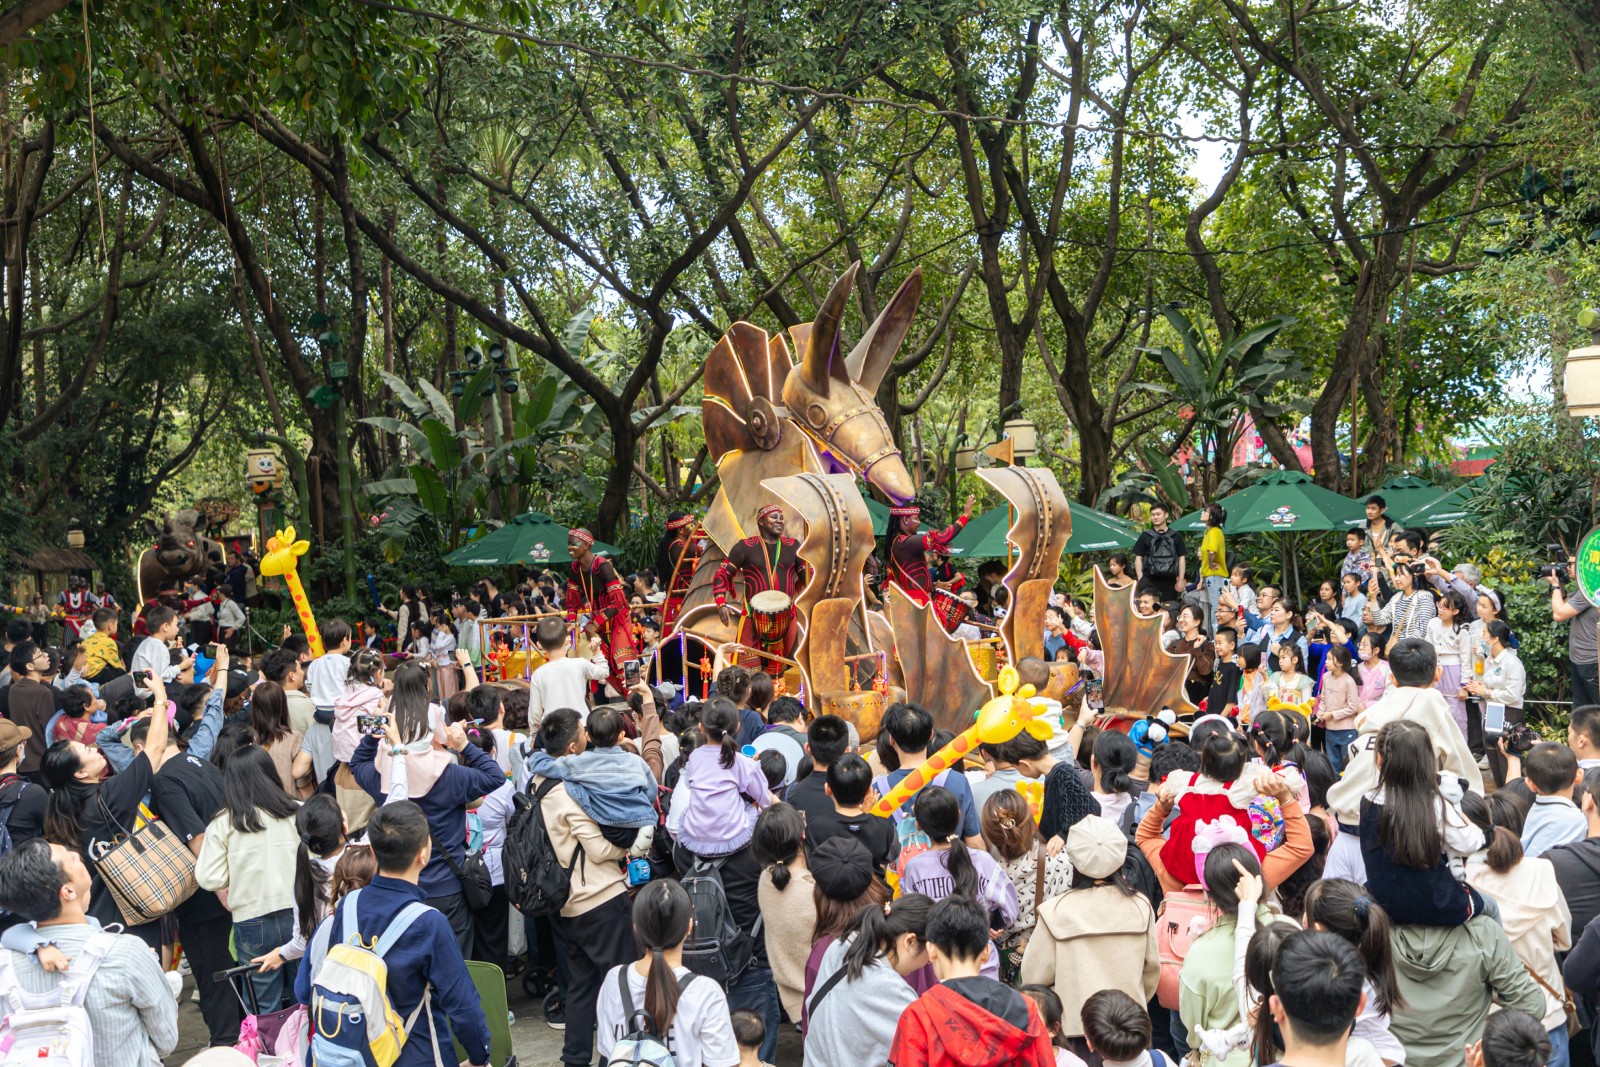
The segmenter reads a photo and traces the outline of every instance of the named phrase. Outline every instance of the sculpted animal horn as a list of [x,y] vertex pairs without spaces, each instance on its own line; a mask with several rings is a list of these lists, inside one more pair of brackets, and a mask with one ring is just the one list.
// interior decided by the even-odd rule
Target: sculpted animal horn
[[842,381],[849,381],[849,373],[844,360],[838,357],[840,345],[840,324],[860,265],[856,262],[835,283],[819,308],[811,329],[805,353],[800,366],[800,373],[806,385],[815,393],[826,395],[829,389],[829,375]]
[[923,272],[918,266],[900,287],[849,355],[846,363],[851,378],[870,393],[874,393],[901,346],[917,311],[923,291]]

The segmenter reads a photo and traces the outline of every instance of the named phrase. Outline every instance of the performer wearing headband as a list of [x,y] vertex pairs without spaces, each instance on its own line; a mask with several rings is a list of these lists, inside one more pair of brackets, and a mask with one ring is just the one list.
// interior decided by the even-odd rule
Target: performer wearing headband
[[[913,504],[890,509],[892,527],[888,547],[889,577],[918,605],[927,606],[934,588],[934,576],[930,570],[927,559],[929,552],[947,556],[950,544],[971,519],[976,497],[968,496],[963,513],[946,530],[917,534],[921,506]],[[947,586],[941,583],[941,587],[956,591],[964,582],[964,576],[956,574]]]
[[657,570],[667,590],[662,619],[662,633],[668,633],[681,610],[693,580],[693,576],[702,554],[703,542],[698,535],[698,521],[695,515],[680,511],[672,514],[666,524],[667,532],[659,548]]
[[[742,610],[744,617],[740,623],[738,640],[741,644],[787,655],[793,650],[798,639],[795,625],[794,599],[808,579],[806,567],[798,555],[798,539],[783,536],[784,520],[782,508],[774,504],[763,507],[757,514],[758,535],[746,538],[734,546],[715,574],[713,588],[719,616],[725,625],[732,625],[735,613]],[[759,612],[767,618],[752,619],[752,600],[767,592],[780,593],[789,600],[787,606],[778,607],[776,617],[770,612]],[[781,663],[764,659],[763,666],[769,673],[780,674]],[[743,584],[742,609],[729,602],[741,598],[734,586],[737,580]],[[775,627],[778,635],[776,640],[771,638]]]
[[627,693],[622,667],[624,661],[637,658],[626,594],[622,584],[610,562],[593,554],[594,537],[587,529],[577,528],[569,532],[568,549],[572,559],[565,599],[566,617],[569,624],[575,624],[580,612],[587,612],[599,636],[611,673],[608,680],[618,694]]

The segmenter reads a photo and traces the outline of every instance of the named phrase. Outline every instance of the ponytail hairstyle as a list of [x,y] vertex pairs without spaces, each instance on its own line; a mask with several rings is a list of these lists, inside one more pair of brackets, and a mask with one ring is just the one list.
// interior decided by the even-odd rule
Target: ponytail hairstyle
[[1246,981],[1257,997],[1257,1007],[1252,1020],[1244,1020],[1252,1025],[1253,1033],[1251,1048],[1253,1062],[1276,1063],[1284,1051],[1278,1047],[1276,1027],[1268,1007],[1268,1000],[1274,993],[1271,973],[1284,940],[1296,931],[1287,923],[1269,923],[1258,928],[1251,938],[1246,950],[1244,973]]
[[429,711],[431,702],[431,688],[427,671],[419,662],[408,661],[397,668],[394,675],[390,706],[394,716],[397,730],[403,742],[412,743],[428,736],[431,730]]
[[917,826],[936,845],[948,845],[947,867],[952,879],[953,887],[952,894],[976,898],[980,888],[979,876],[967,847],[960,835],[961,811],[958,800],[950,790],[937,786],[927,786],[917,795],[914,811]]
[[299,838],[296,856],[293,889],[301,936],[309,942],[328,906],[330,875],[324,873],[312,860],[326,856],[340,847],[345,841],[343,814],[334,798],[327,794],[317,794],[304,803],[296,815],[296,828]]
[[1463,797],[1463,813],[1483,831],[1487,844],[1486,861],[1490,869],[1500,874],[1508,873],[1520,863],[1525,853],[1520,837],[1525,822],[1526,810],[1519,799],[1507,792],[1498,791],[1485,798],[1472,794],[1473,801],[1470,808]]
[[795,807],[781,801],[768,807],[757,819],[752,840],[753,850],[758,863],[769,870],[773,886],[780,891],[785,890],[791,879],[789,864],[799,856],[805,842],[805,819]]
[[694,911],[688,895],[679,882],[667,878],[649,883],[640,889],[632,908],[633,929],[637,943],[649,960],[643,1008],[654,1024],[656,1034],[664,1038],[673,1023],[679,1002],[680,990],[677,978],[664,956],[665,951],[683,944],[689,935]]
[[579,734],[581,727],[580,714],[571,708],[557,708],[545,713],[533,745],[556,759],[564,756]]
[[1429,735],[1421,725],[1408,720],[1398,720],[1382,726],[1376,736],[1375,751],[1379,764],[1379,785],[1385,791],[1379,825],[1380,839],[1390,859],[1401,866],[1425,870],[1431,869],[1441,861],[1444,845],[1438,814],[1440,799],[1436,758]]
[[720,765],[724,768],[732,768],[738,749],[737,736],[741,727],[739,710],[728,698],[716,697],[702,707],[701,728],[710,742],[721,745]]
[[98,793],[99,784],[83,782],[76,777],[82,763],[70,741],[59,741],[48,747],[41,760],[41,773],[50,790],[43,828],[46,841],[73,850],[81,850],[82,822],[84,810],[90,799]]
[[909,893],[882,905],[863,907],[842,939],[847,945],[843,963],[847,981],[856,981],[873,961],[892,952],[897,938],[910,933],[921,943],[934,902],[926,895]]
[[1249,735],[1263,761],[1271,768],[1287,762],[1301,767],[1308,752],[1296,735],[1293,721],[1299,718],[1280,711],[1264,710],[1256,714],[1249,727]]
[[378,866],[375,854],[369,845],[348,845],[335,865],[330,880],[329,909],[349,893],[368,885],[377,874]]
[[346,686],[359,684],[373,686],[377,684],[376,679],[384,672],[384,660],[381,654],[372,649],[363,647],[351,654],[346,682]]
[[1391,923],[1386,911],[1357,883],[1344,879],[1325,879],[1315,882],[1307,891],[1304,901],[1304,924],[1307,929],[1318,927],[1337,935],[1355,946],[1365,963],[1367,978],[1374,990],[1376,1011],[1383,1014],[1392,1014],[1406,1007],[1396,976],[1390,939]]
[[1127,735],[1115,730],[1103,730],[1095,739],[1093,745],[1093,757],[1099,768],[1099,791],[1104,794],[1131,793],[1134,787],[1133,772],[1137,766],[1138,754],[1136,746]]
[[1200,773],[1205,777],[1221,783],[1230,783],[1238,779],[1248,761],[1250,753],[1242,738],[1231,730],[1219,730],[1206,738],[1199,748]]

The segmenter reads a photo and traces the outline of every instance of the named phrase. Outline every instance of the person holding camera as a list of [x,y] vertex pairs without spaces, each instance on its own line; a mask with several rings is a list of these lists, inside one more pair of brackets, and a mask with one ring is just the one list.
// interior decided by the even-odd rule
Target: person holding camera
[[1541,567],[1541,576],[1550,583],[1552,616],[1556,622],[1569,622],[1568,651],[1571,697],[1574,707],[1600,703],[1600,612],[1578,585],[1570,584],[1570,572],[1563,562]]
[[[1485,627],[1489,648],[1482,676],[1474,678],[1465,687],[1469,693],[1489,703],[1504,704],[1506,727],[1524,722],[1525,716],[1523,708],[1526,688],[1526,669],[1514,649],[1510,647],[1511,630],[1504,622],[1496,620]],[[1493,737],[1486,737],[1485,750],[1497,789],[1505,785],[1507,768],[1506,757]]]
[[[1426,570],[1426,564],[1401,558],[1391,569],[1390,576],[1395,591],[1394,595],[1373,614],[1375,625],[1389,627],[1389,641],[1409,638],[1425,638],[1429,622],[1437,616],[1437,609],[1432,593],[1419,585]],[[1369,608],[1380,601],[1380,591],[1376,574],[1368,583]]]

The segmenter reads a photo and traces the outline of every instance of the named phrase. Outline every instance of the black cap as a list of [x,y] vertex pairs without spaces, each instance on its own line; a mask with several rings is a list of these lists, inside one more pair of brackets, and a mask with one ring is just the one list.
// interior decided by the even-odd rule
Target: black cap
[[854,837],[840,835],[825,839],[810,855],[808,864],[815,883],[829,899],[853,902],[866,892],[873,879],[874,871],[871,855],[867,847]]

